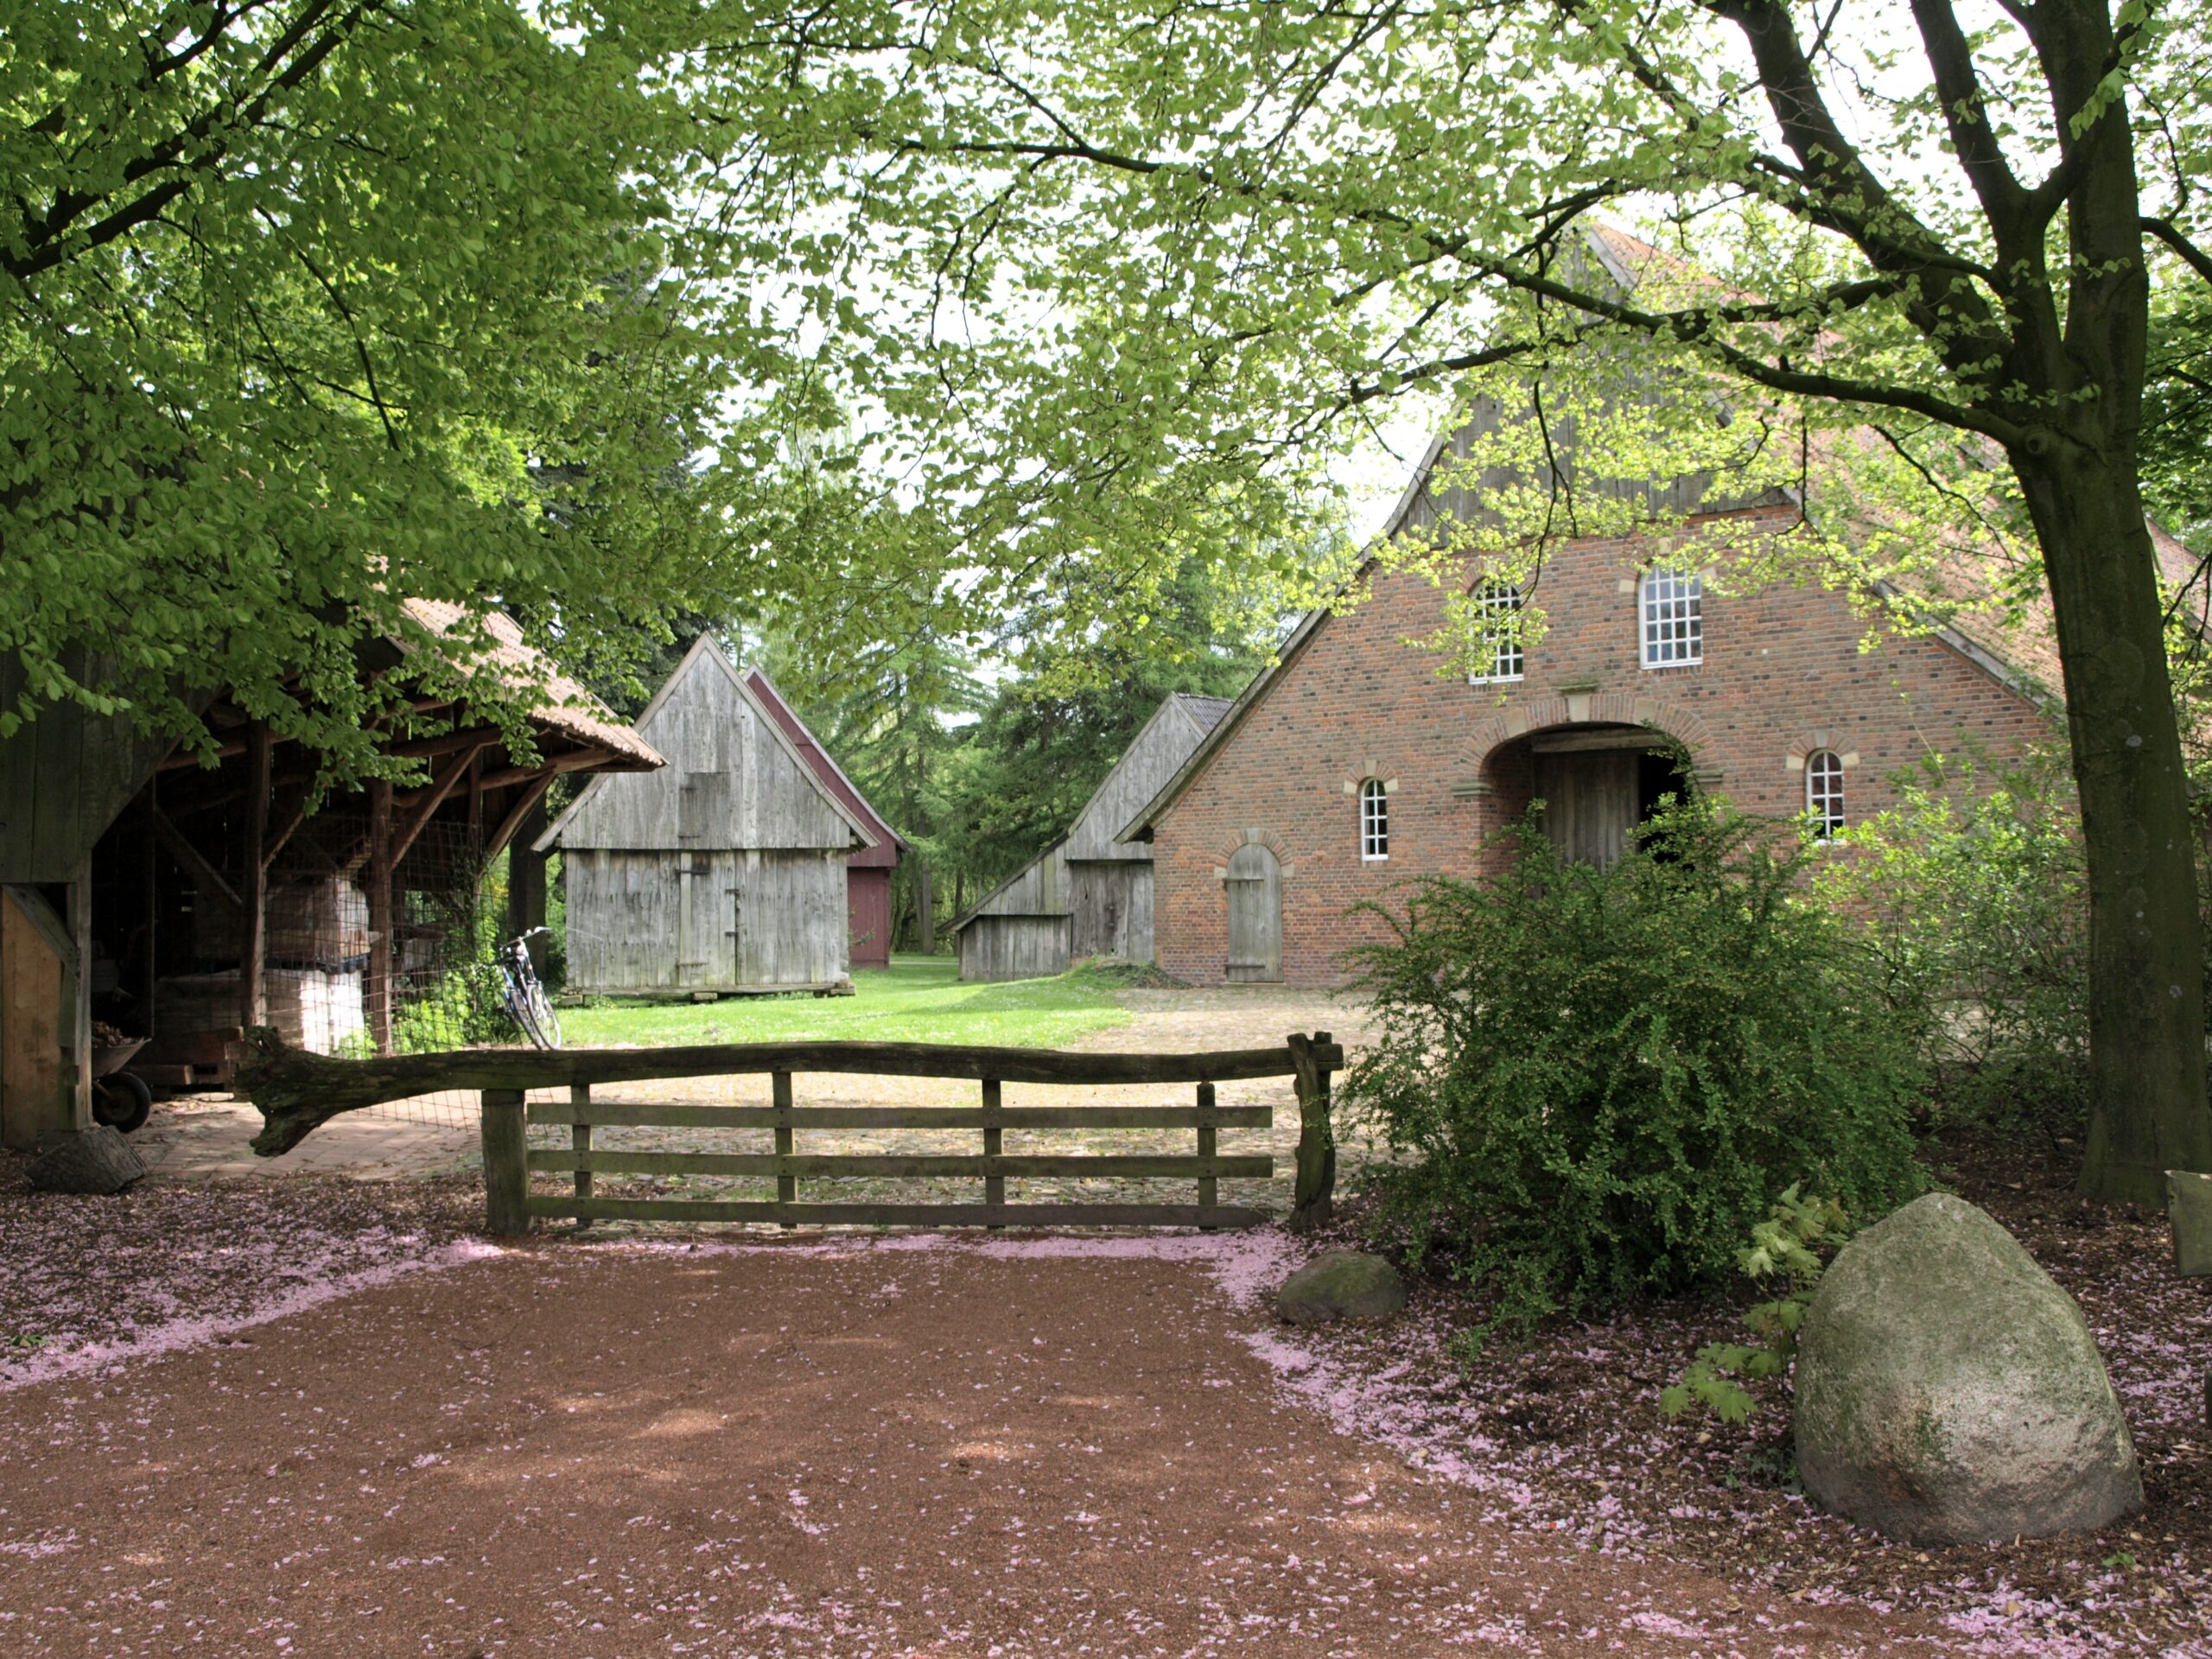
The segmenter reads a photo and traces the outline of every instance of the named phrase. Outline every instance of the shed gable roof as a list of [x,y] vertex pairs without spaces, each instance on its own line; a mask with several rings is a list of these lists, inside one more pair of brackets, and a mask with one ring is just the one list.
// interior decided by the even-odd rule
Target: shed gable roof
[[844,804],[875,838],[877,844],[855,855],[851,862],[856,866],[892,868],[912,845],[876,811],[824,746],[821,744],[764,671],[756,666],[747,670],[744,680],[798,748],[803,759],[835,797]]
[[664,772],[595,776],[535,844],[540,851],[555,846],[632,850],[839,849],[877,845],[877,837],[824,784],[763,702],[712,639],[702,633],[639,717],[636,728],[670,760]]

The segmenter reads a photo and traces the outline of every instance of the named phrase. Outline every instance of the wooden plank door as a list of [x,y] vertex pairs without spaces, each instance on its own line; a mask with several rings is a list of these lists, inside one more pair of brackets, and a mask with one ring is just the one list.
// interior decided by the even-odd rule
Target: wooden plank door
[[1230,860],[1224,882],[1228,907],[1228,943],[1227,978],[1232,982],[1274,982],[1281,979],[1281,906],[1280,867],[1273,854],[1264,846],[1249,844],[1237,849]]
[[1543,803],[1544,831],[1563,860],[1606,868],[1623,856],[1637,819],[1637,752],[1621,751],[1535,755],[1535,791]]

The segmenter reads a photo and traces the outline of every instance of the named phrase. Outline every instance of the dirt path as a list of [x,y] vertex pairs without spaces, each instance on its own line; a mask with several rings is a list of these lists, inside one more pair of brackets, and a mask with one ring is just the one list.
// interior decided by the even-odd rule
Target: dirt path
[[1821,1655],[1894,1650],[1872,1614],[1751,1599],[1701,1573],[1590,1554],[1478,1522],[1474,1502],[1281,1401],[1221,1286],[1270,1284],[1281,1262],[1269,1235],[1206,1239],[862,1243],[692,1249],[553,1245],[402,1280],[206,1348],[0,1395],[0,1650],[10,1655],[839,1656],[1474,1654]]

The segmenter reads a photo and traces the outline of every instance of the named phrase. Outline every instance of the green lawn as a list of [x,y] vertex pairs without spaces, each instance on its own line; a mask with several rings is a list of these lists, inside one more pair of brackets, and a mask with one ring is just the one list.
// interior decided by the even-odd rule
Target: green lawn
[[896,957],[890,969],[855,973],[855,995],[848,997],[785,996],[733,998],[709,1004],[602,1001],[561,1011],[565,1042],[573,1046],[625,1045],[646,1046],[807,1039],[855,1039],[1058,1047],[1087,1033],[1128,1022],[1132,1015],[1115,1000],[1115,974],[1084,966],[1057,978],[977,985],[962,984],[951,957]]

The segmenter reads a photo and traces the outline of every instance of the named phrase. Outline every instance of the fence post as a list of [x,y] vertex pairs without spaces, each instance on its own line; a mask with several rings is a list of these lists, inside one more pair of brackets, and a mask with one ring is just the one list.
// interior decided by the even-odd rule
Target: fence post
[[[1217,1100],[1216,1086],[1209,1082],[1197,1085],[1197,1154],[1203,1160],[1209,1160],[1208,1172],[1197,1178],[1197,1199],[1202,1211],[1217,1206],[1218,1196],[1217,1179],[1211,1170],[1211,1162],[1217,1154],[1217,1128],[1214,1120]],[[1217,1230],[1201,1221],[1201,1231],[1212,1231]]]
[[[574,1195],[580,1200],[589,1199],[594,1195],[594,1179],[593,1170],[584,1166],[585,1160],[582,1155],[589,1154],[593,1147],[593,1127],[586,1116],[590,1102],[590,1085],[587,1084],[571,1084],[569,1099],[577,1119],[571,1126],[572,1151],[579,1155],[574,1176]],[[575,1224],[580,1230],[589,1226],[589,1217],[579,1217]]]
[[481,1096],[481,1141],[486,1190],[486,1232],[493,1236],[518,1236],[530,1231],[524,1091],[510,1090],[485,1090]]
[[1331,1073],[1320,1067],[1313,1049],[1332,1040],[1328,1032],[1316,1032],[1310,1037],[1294,1033],[1287,1039],[1295,1073],[1300,1116],[1293,1212],[1287,1224],[1293,1230],[1306,1230],[1327,1223],[1332,1213],[1335,1153],[1331,1114]]
[[[993,1173],[996,1160],[1002,1154],[1002,1128],[998,1120],[1001,1112],[1002,1094],[1001,1080],[995,1078],[982,1079],[982,1145],[986,1173],[984,1185],[985,1205],[990,1209],[1002,1209],[1005,1203],[1005,1179],[1002,1174]],[[1001,1219],[986,1224],[994,1230],[1005,1226]]]
[[[772,1102],[775,1113],[774,1150],[778,1159],[777,1203],[785,1206],[796,1203],[796,1177],[789,1172],[788,1161],[794,1154],[794,1139],[791,1116],[793,1106],[792,1074],[785,1070],[772,1072]],[[795,1226],[797,1223],[785,1219],[779,1224],[785,1228]]]

